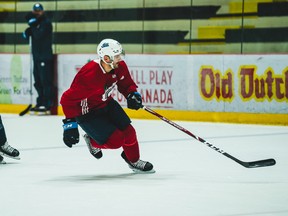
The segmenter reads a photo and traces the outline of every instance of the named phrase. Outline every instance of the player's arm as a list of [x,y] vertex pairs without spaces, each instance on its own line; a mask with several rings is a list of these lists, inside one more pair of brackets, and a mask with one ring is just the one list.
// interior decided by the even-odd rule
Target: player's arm
[[121,77],[118,84],[118,88],[119,92],[123,94],[127,100],[127,106],[128,108],[137,110],[141,108],[142,108],[142,98],[141,94],[137,91],[137,86],[131,77],[127,66],[123,61],[121,65],[121,70],[123,74],[124,78],[124,79],[121,80]]

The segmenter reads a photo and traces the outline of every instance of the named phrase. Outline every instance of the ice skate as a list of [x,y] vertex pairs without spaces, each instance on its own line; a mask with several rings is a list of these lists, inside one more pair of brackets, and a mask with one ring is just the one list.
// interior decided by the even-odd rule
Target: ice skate
[[93,156],[97,159],[100,159],[103,155],[102,150],[99,148],[93,147],[91,143],[90,137],[86,134],[84,134],[83,137],[87,145],[89,150],[92,155]]
[[128,160],[124,152],[124,150],[121,154],[121,156],[132,170],[136,173],[155,173],[155,169],[154,171],[153,166],[150,162],[141,160],[139,159],[137,162],[133,163]]
[[32,115],[49,115],[51,114],[50,109],[49,109],[44,106],[39,106],[37,105],[33,107],[29,110],[29,114]]
[[19,154],[20,154],[18,150],[10,146],[6,140],[6,143],[4,145],[0,146],[0,155],[8,157],[19,160],[20,159]]
[[0,164],[6,164],[6,162],[5,162],[3,157],[0,155]]

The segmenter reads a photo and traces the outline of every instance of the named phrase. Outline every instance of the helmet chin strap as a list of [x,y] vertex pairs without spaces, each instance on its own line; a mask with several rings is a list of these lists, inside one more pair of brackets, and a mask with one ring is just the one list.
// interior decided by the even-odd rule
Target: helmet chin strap
[[104,58],[102,59],[104,63],[109,65],[112,69],[115,69],[113,64],[114,62],[114,58],[113,57],[111,58],[110,56],[110,60],[113,60],[109,63],[104,60]]

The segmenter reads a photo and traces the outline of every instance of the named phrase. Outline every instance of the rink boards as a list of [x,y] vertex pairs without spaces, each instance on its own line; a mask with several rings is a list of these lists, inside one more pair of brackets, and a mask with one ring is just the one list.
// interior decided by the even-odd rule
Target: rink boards
[[[271,124],[288,124],[288,105],[288,76],[287,55],[140,55],[134,54],[125,56],[131,75],[143,97],[143,104],[159,111],[173,119],[183,120],[233,122]],[[17,112],[30,103],[30,96],[29,92],[30,86],[29,55],[9,55],[0,55],[1,69],[0,103],[6,105],[0,108],[0,112]],[[64,91],[68,88],[79,69],[87,62],[98,57],[94,54],[63,54],[57,56],[57,75],[58,101]],[[127,110],[131,117],[140,118],[150,118],[149,114],[144,111],[138,112]],[[113,96],[121,105],[126,106],[126,99],[115,89]],[[62,109],[58,105],[58,114],[62,115]],[[33,101],[35,101],[36,94],[33,88]]]

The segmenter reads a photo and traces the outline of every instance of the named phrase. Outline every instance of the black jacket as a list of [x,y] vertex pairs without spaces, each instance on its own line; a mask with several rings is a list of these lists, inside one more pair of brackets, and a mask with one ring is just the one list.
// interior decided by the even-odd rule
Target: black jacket
[[50,20],[44,15],[38,18],[36,23],[30,26],[30,32],[32,36],[32,52],[34,61],[44,61],[51,60],[53,59],[52,44],[52,24]]

